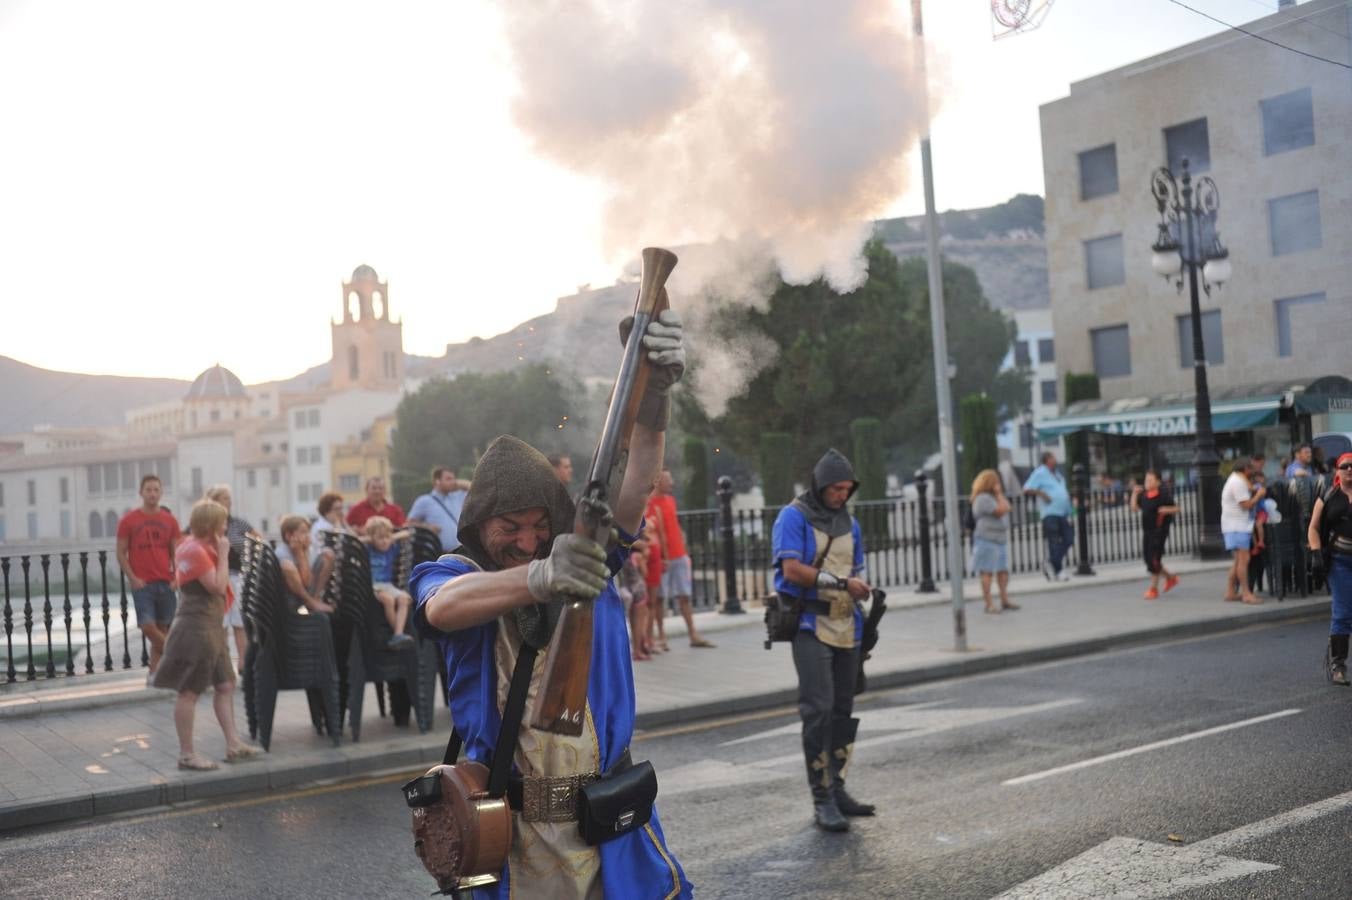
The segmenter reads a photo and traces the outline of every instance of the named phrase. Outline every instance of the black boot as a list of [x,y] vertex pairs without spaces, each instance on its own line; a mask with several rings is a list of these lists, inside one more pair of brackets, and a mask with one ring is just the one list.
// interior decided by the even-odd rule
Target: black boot
[[814,815],[814,824],[820,829],[830,832],[844,832],[849,830],[850,825],[838,806],[835,796],[831,790],[826,788],[814,788],[813,793]]
[[837,782],[834,786],[834,797],[838,808],[845,816],[862,817],[874,816],[876,809],[875,805],[857,801],[847,793],[843,782]]
[[1346,664],[1349,650],[1349,635],[1331,635],[1329,640],[1330,668],[1329,676],[1332,684],[1342,686],[1349,686]]

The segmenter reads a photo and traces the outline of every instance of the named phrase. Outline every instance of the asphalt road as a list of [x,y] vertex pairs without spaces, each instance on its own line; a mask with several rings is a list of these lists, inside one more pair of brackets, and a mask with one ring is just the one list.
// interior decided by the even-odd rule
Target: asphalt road
[[[1115,892],[1194,898],[1352,896],[1352,767],[1345,758],[1352,731],[1352,690],[1327,687],[1318,668],[1326,624],[1315,620],[1056,663],[871,696],[857,707],[864,720],[849,781],[853,794],[880,804],[880,815],[839,836],[815,831],[797,747],[796,718],[791,711],[648,734],[635,743],[635,756],[653,760],[662,784],[658,805],[669,840],[701,897],[794,898],[883,897],[1110,896]],[[397,790],[402,772],[383,777],[0,838],[0,895],[31,897],[328,897],[427,896],[432,885],[412,853],[407,814]]]

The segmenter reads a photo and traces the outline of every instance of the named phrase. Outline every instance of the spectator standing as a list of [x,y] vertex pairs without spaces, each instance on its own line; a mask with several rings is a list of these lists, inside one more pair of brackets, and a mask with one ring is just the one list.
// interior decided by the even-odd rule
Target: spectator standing
[[1043,456],[1041,465],[1031,473],[1023,488],[1024,494],[1037,497],[1043,533],[1047,546],[1047,557],[1042,564],[1042,571],[1047,580],[1070,581],[1069,573],[1063,570],[1064,560],[1073,542],[1074,534],[1070,519],[1072,510],[1069,492],[1064,477],[1058,469],[1055,454],[1047,451]]
[[1287,480],[1303,477],[1310,477],[1314,474],[1313,461],[1313,447],[1307,443],[1303,443],[1298,447],[1291,462],[1286,466],[1284,475]]
[[226,741],[226,761],[234,763],[258,757],[259,750],[244,742],[236,730],[233,701],[234,676],[222,622],[228,608],[236,601],[229,580],[228,560],[230,545],[226,534],[228,511],[219,503],[205,498],[194,505],[189,522],[191,537],[176,545],[175,568],[183,600],[169,631],[160,668],[155,673],[153,686],[178,691],[173,718],[180,747],[178,767],[185,770],[216,770],[216,763],[195,753],[193,741],[195,709],[198,698],[209,686],[214,690],[213,709]]
[[1236,459],[1231,473],[1224,484],[1221,495],[1221,527],[1225,548],[1233,553],[1233,562],[1227,573],[1225,601],[1241,601],[1256,605],[1264,602],[1250,591],[1248,585],[1248,567],[1252,543],[1253,520],[1250,511],[1264,497],[1265,489],[1261,486],[1254,490],[1252,486],[1251,461],[1245,457]]
[[573,467],[570,455],[556,453],[548,456],[547,458],[556,476],[565,487],[570,487],[573,475]]
[[664,567],[661,531],[661,518],[654,493],[648,500],[644,515],[645,521],[646,566],[645,577],[649,606],[645,632],[646,650],[651,654],[658,652],[668,652],[670,648],[665,635],[664,622],[666,611],[666,601],[660,597]]
[[1332,488],[1315,502],[1307,536],[1312,555],[1311,561],[1316,570],[1325,568],[1325,552],[1328,556],[1327,580],[1332,596],[1329,647],[1330,667],[1329,676],[1332,683],[1341,686],[1349,685],[1346,666],[1352,632],[1352,453],[1344,453],[1336,459]]
[[404,632],[411,604],[411,596],[394,585],[394,571],[399,550],[398,542],[411,536],[409,531],[395,532],[390,520],[382,516],[372,516],[366,523],[365,534],[360,538],[367,548],[374,593],[392,630],[392,636],[387,643],[387,649],[396,649],[414,644],[414,637]]
[[1179,583],[1179,577],[1163,566],[1162,557],[1173,517],[1179,513],[1179,507],[1174,504],[1172,494],[1161,482],[1158,472],[1151,470],[1146,472],[1143,485],[1136,485],[1131,496],[1131,510],[1141,515],[1143,539],[1143,553],[1144,561],[1151,578],[1149,587],[1143,596],[1145,600],[1154,600],[1159,598],[1159,579],[1162,574],[1165,578],[1163,589],[1166,593]]
[[[229,580],[233,595],[238,600],[241,596],[242,557],[245,547],[245,538],[250,535],[261,537],[249,522],[232,514],[232,495],[230,485],[218,483],[207,490],[205,498],[221,505],[227,511],[226,536],[229,545],[228,562]],[[247,640],[242,614],[242,603],[234,602],[226,606],[223,625],[227,632],[233,631],[236,646],[239,672],[243,672]]]
[[457,479],[453,470],[444,466],[436,466],[431,473],[432,491],[417,497],[409,510],[407,524],[425,527],[438,534],[443,552],[454,552],[461,546],[458,536],[459,522],[466,495],[471,486],[470,482]]
[[[993,468],[978,472],[971,489],[971,505],[975,526],[973,533],[972,568],[979,576],[986,613],[998,614],[1005,610],[1019,610],[1020,606],[1010,601],[1007,592],[1009,576],[1008,559],[1009,513],[1012,507],[1004,494],[999,475]],[[1000,599],[999,607],[993,603],[991,588],[993,575],[997,583]]]
[[632,545],[630,555],[621,572],[621,598],[625,599],[630,621],[631,654],[634,661],[648,661],[652,656],[647,652],[646,643],[649,599],[646,582],[648,546],[645,541],[639,540]]
[[389,519],[395,528],[402,528],[405,523],[405,512],[396,504],[386,500],[386,486],[383,479],[377,476],[368,479],[365,486],[366,498],[353,506],[347,516],[347,523],[360,532],[364,527],[368,519],[375,515],[379,515]]
[[309,522],[303,515],[288,515],[279,522],[279,531],[282,541],[276,548],[276,554],[285,586],[294,603],[303,605],[308,612],[330,614],[336,610],[333,606],[322,599],[322,592],[316,589],[317,580],[310,564],[311,535]]
[[810,488],[781,510],[773,526],[772,539],[776,591],[800,599],[802,610],[792,648],[798,683],[798,704],[802,725],[802,745],[817,827],[827,831],[847,831],[850,826],[845,816],[873,816],[875,806],[857,801],[846,792],[844,783],[859,723],[852,713],[864,619],[859,602],[869,596],[870,586],[862,579],[864,560],[860,527],[845,505],[858,486],[852,466],[842,454],[832,448],[814,466]]
[[181,534],[178,522],[169,511],[161,507],[162,485],[157,475],[147,474],[140,481],[141,508],[127,512],[118,523],[116,552],[119,565],[131,586],[138,625],[149,645],[149,670],[147,685],[152,683],[164,649],[166,636],[174,617],[177,600],[173,585],[173,553]]
[[715,645],[699,636],[694,623],[691,599],[693,584],[691,560],[687,551],[684,535],[678,520],[676,500],[674,496],[674,481],[670,470],[663,470],[657,484],[655,508],[661,523],[662,549],[664,556],[664,569],[660,598],[664,606],[661,616],[665,616],[665,605],[674,598],[686,623],[691,647],[698,648],[711,648]]

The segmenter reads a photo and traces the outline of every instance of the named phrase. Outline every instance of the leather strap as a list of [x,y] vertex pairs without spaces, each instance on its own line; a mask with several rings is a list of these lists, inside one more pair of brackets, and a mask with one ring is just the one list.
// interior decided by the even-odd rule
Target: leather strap
[[[514,669],[495,745],[487,788],[488,795],[493,798],[502,797],[506,793],[514,754],[518,739],[534,663],[538,652],[535,648],[523,642]],[[443,765],[454,765],[462,746],[462,740],[454,725],[443,758]]]

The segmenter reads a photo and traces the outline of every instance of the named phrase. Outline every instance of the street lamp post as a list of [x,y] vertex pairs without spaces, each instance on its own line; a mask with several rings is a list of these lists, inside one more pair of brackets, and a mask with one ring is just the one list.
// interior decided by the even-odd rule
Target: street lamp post
[[1160,214],[1157,238],[1152,248],[1152,269],[1182,291],[1185,275],[1190,292],[1195,396],[1196,442],[1192,461],[1199,474],[1200,529],[1198,546],[1201,559],[1218,559],[1226,557],[1220,527],[1219,459],[1214,438],[1201,317],[1199,287],[1209,296],[1212,284],[1219,289],[1230,276],[1228,252],[1220,241],[1216,226],[1220,194],[1213,180],[1204,176],[1193,186],[1187,158],[1182,159],[1181,185],[1167,166],[1159,168],[1152,176],[1151,189]]

